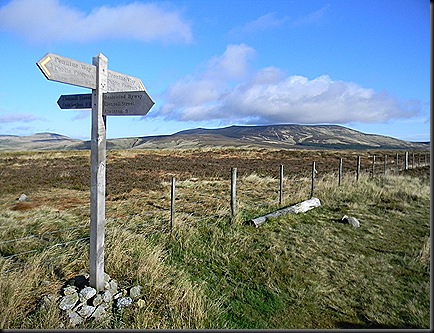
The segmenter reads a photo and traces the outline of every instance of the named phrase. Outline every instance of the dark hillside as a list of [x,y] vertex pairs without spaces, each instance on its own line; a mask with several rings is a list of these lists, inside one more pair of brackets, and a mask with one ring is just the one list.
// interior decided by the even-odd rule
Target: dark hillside
[[[429,143],[420,143],[405,141],[390,137],[373,134],[367,134],[338,125],[304,125],[290,124],[288,125],[249,126],[233,126],[215,129],[207,129],[201,128],[185,130],[170,135],[166,135],[111,139],[107,140],[107,149],[169,149],[209,147],[253,147],[287,149],[295,148],[302,149],[383,149],[429,150]],[[29,136],[0,136],[0,151],[56,150],[85,150],[90,149],[90,141],[84,141],[70,138],[62,135],[50,133],[40,133]]]

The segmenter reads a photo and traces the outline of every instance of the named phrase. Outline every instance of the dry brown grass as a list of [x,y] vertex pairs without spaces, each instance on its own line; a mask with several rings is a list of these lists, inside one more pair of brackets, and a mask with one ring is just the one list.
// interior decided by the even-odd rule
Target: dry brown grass
[[[250,151],[245,149],[199,149],[180,151],[114,151],[109,153],[108,181],[110,185],[106,206],[106,272],[124,285],[139,284],[145,287],[146,297],[141,307],[135,306],[105,322],[85,324],[82,328],[334,328],[352,324],[365,325],[375,323],[390,327],[427,327],[427,317],[425,291],[429,291],[430,239],[427,218],[430,190],[425,177],[391,176],[370,178],[366,171],[356,184],[352,169],[358,152],[342,152],[348,166],[342,186],[337,188],[337,158],[341,152],[312,151],[304,152],[259,149]],[[15,239],[32,234],[36,237],[0,245],[3,256],[26,251],[38,250],[0,261],[0,323],[2,328],[58,328],[65,323],[56,307],[41,308],[38,303],[43,295],[58,292],[65,281],[88,270],[88,244],[86,240],[73,242],[89,235],[89,191],[83,181],[88,174],[87,153],[56,153],[33,154],[0,154],[0,171],[5,191],[0,200],[0,239]],[[322,207],[307,214],[295,215],[268,222],[259,229],[246,225],[245,220],[278,208],[279,164],[285,164],[284,206],[310,198],[310,168],[312,159],[318,160],[315,194],[321,199]],[[241,213],[235,221],[230,220],[230,167],[238,167],[238,206]],[[177,179],[175,227],[170,234],[170,176]],[[358,231],[336,222],[345,214],[356,216],[363,225]],[[31,200],[17,205],[16,198],[25,192]],[[15,209],[23,204],[31,209]]]

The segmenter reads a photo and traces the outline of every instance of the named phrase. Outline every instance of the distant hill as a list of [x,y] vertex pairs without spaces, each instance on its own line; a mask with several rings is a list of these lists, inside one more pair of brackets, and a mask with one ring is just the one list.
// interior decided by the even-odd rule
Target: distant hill
[[52,133],[38,133],[33,135],[27,136],[0,135],[0,151],[16,151],[39,150],[62,150],[81,149],[83,141],[75,139],[70,138],[66,136],[61,135]]
[[[290,124],[288,125],[251,126],[233,126],[215,129],[206,129],[200,128],[181,131],[171,135],[166,135],[113,139],[107,140],[107,149],[167,149],[208,147],[257,147],[290,148],[353,149],[406,149],[410,150],[429,149],[429,143],[403,141],[392,137],[364,133],[341,126],[335,125],[300,125]],[[41,150],[77,150],[90,149],[90,141],[84,141],[70,138],[62,135],[50,133],[39,133],[31,136],[0,136],[0,151]]]
[[429,143],[418,143],[405,141],[381,135],[367,134],[341,126],[333,125],[291,125],[248,126],[233,126],[216,129],[209,129],[197,128],[178,132],[172,135],[143,137],[135,139],[133,148],[182,148],[224,146],[233,146],[238,147],[242,146],[259,147],[292,148],[360,149],[429,149]]

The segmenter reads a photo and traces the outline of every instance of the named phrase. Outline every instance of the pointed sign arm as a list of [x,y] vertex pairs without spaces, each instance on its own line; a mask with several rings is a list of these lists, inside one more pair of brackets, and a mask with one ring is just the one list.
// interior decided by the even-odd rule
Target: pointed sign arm
[[[95,89],[96,87],[96,66],[94,65],[81,62],[51,53],[47,53],[43,58],[36,63],[38,67],[48,80],[74,85],[86,88]],[[107,86],[107,91],[110,92],[135,91],[144,91],[146,90],[142,82],[139,78],[109,70],[108,69]]]

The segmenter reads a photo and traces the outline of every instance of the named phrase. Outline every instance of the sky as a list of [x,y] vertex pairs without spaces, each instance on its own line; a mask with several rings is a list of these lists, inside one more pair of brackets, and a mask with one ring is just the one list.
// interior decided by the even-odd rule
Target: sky
[[60,0],[0,0],[0,135],[29,135],[42,132],[50,132],[84,140],[90,139],[91,123],[90,110],[61,110],[56,102],[61,95],[91,93],[90,89],[47,80],[36,65],[48,52],[92,65],[92,58],[100,53],[108,58],[108,69],[141,79],[147,92],[155,104],[146,116],[107,116],[107,138],[116,138],[172,134],[182,130],[194,128],[216,128],[234,125],[307,124],[337,124],[367,133],[386,135],[409,141],[430,141],[430,2],[426,0],[173,0],[166,1]]

